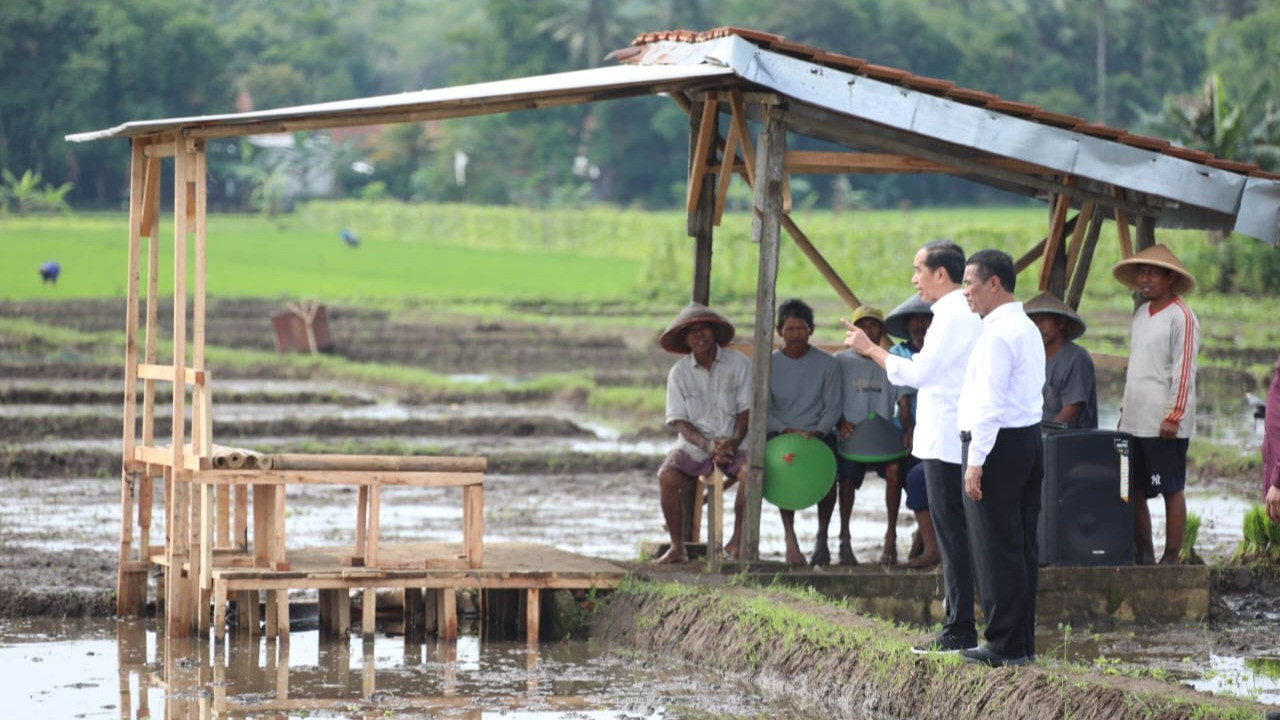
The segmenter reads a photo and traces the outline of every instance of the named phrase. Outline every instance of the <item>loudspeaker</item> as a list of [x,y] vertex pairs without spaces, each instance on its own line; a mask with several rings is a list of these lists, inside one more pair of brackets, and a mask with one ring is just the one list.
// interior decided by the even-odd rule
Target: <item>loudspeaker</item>
[[1094,565],[1109,566],[1130,565],[1133,561],[1133,509],[1129,501],[1130,483],[1130,436],[1119,432],[1099,430],[1068,430],[1047,433],[1044,437],[1045,475],[1042,487],[1042,508],[1038,525],[1039,561],[1041,565]]

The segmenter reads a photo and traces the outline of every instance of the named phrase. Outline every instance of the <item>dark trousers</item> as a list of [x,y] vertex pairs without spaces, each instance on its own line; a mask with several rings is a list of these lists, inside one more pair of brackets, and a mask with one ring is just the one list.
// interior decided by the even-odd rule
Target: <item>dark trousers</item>
[[1038,586],[1038,555],[1037,528],[1044,468],[1041,427],[1002,428],[983,466],[981,501],[964,498],[972,554],[982,606],[986,621],[984,637],[992,650],[1008,657],[1021,657],[1035,654],[1035,605]]
[[963,481],[959,465],[935,459],[924,459],[923,464],[930,512],[936,533],[942,564],[945,599],[945,617],[943,621],[943,634],[976,644],[976,633],[974,621],[974,581],[963,496]]

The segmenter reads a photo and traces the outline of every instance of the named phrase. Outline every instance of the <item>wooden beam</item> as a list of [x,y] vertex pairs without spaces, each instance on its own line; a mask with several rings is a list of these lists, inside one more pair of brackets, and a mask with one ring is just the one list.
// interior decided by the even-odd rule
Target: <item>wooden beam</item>
[[735,167],[738,148],[742,139],[739,134],[738,124],[730,120],[728,134],[723,146],[721,164],[717,173],[714,212],[712,224],[719,227],[724,211],[729,187]]
[[[1064,285],[1072,278],[1084,238],[1086,229],[1090,224],[1096,209],[1094,202],[1086,201],[1082,205],[1080,210],[1074,218],[1078,221],[1071,232],[1071,240],[1067,248]],[[1068,232],[1064,228],[1064,234]]]
[[1114,211],[1114,215],[1118,239],[1122,255],[1122,259],[1127,259],[1133,255],[1133,250],[1129,227],[1129,220],[1127,214],[1122,210],[1117,207]]
[[712,92],[703,103],[692,161],[691,160],[687,187],[686,212],[693,213],[703,192],[703,184],[708,168],[708,162],[718,130],[718,117],[717,100]]
[[178,374],[182,375],[184,384],[189,385],[204,386],[207,381],[207,373],[202,370],[194,368],[183,368],[179,374],[171,365],[160,365],[149,363],[140,363],[137,367],[137,375],[139,379],[161,381],[173,383]]
[[745,177],[750,187],[754,187],[754,181],[756,170],[755,150],[751,142],[751,136],[748,129],[744,100],[741,91],[735,88],[729,92],[729,100],[731,111],[731,122],[736,128],[737,134],[740,139],[745,168]]
[[748,493],[740,547],[741,560],[752,561],[759,557],[760,522],[763,482],[763,466],[769,392],[770,364],[779,252],[779,234],[782,216],[781,197],[786,136],[786,126],[779,115],[772,111],[766,114],[766,125],[758,143],[760,150],[757,160],[752,229],[752,237],[759,245],[759,258],[754,328],[755,357],[752,363],[752,409],[746,441],[749,449],[749,468],[746,487],[740,490]]
[[1042,292],[1047,290],[1054,264],[1061,248],[1066,216],[1070,203],[1071,198],[1065,194],[1058,194],[1051,214],[1049,230],[1046,235],[1046,242],[1038,288]]
[[1096,246],[1099,238],[1102,225],[1106,218],[1104,213],[1100,207],[1092,215],[1086,237],[1072,275],[1067,295],[1063,300],[1074,309],[1078,309],[1087,280]]
[[781,217],[782,226],[792,238],[806,256],[846,304],[852,309],[858,308],[862,304],[858,298],[809,240],[795,223],[789,214],[784,213]]
[[[788,152],[784,166],[788,173],[811,174],[850,174],[873,173],[896,174],[931,173],[948,173],[959,174],[969,172],[958,166],[904,154],[792,150]],[[981,165],[1032,174],[1051,175],[1054,170],[1018,160],[1002,158],[972,158],[973,162]]]
[[[704,172],[701,176],[701,187],[697,189],[698,201],[694,209],[687,213],[687,234],[695,239],[691,300],[706,305],[710,304],[710,286],[714,217],[712,177]],[[690,129],[689,146],[690,160],[689,175],[691,184],[695,175],[694,164],[697,160],[701,138],[702,119],[706,113],[705,103],[699,102],[692,107],[697,110],[696,114],[691,111],[689,125]]]

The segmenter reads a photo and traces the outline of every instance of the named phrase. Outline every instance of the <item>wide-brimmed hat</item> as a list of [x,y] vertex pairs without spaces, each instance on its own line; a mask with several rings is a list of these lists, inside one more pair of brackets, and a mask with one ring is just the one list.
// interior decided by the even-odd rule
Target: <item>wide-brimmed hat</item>
[[1083,320],[1071,307],[1050,292],[1042,292],[1024,304],[1024,312],[1029,316],[1040,314],[1054,315],[1062,317],[1065,321],[1062,333],[1067,340],[1075,340],[1085,333],[1086,326]]
[[856,325],[860,320],[870,318],[880,321],[883,325],[884,321],[884,313],[877,307],[864,304],[858,307],[853,313],[850,322]]
[[907,320],[914,315],[928,315],[932,317],[931,304],[921,299],[918,294],[914,294],[893,309],[885,318],[886,330],[889,335],[902,339],[910,339],[907,327]]
[[735,335],[735,329],[730,321],[701,303],[690,302],[669,325],[659,338],[659,345],[670,353],[687,354],[692,351],[685,339],[684,332],[689,326],[699,323],[706,323],[712,326],[716,343],[722,347],[727,345]]
[[1138,289],[1136,281],[1138,266],[1146,264],[1167,269],[1176,274],[1170,287],[1174,294],[1184,294],[1194,289],[1196,285],[1195,279],[1182,263],[1165,244],[1161,243],[1144,249],[1127,258],[1120,261],[1114,265],[1112,271],[1115,278],[1124,285],[1134,290]]

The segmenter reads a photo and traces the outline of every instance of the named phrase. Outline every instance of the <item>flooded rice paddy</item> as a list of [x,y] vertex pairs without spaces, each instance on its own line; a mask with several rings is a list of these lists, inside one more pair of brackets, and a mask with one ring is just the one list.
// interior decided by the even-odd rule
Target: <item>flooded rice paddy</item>
[[596,720],[705,718],[710,717],[777,717],[784,709],[769,705],[747,685],[675,663],[668,666],[603,650],[590,642],[570,641],[531,646],[482,640],[478,635],[464,635],[456,642],[407,643],[402,637],[378,636],[371,640],[319,641],[317,632],[295,633],[288,643],[264,640],[218,644],[195,640],[167,640],[142,621],[57,621],[30,619],[0,625],[0,662],[7,689],[4,716],[19,718],[105,718],[167,720],[215,718],[495,718],[526,720],[567,717]]

